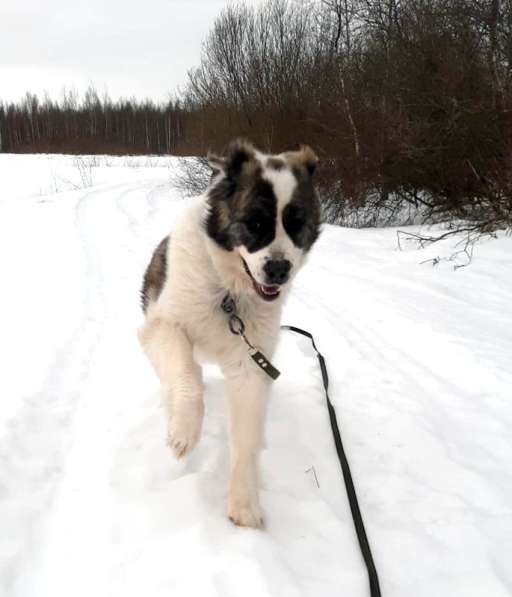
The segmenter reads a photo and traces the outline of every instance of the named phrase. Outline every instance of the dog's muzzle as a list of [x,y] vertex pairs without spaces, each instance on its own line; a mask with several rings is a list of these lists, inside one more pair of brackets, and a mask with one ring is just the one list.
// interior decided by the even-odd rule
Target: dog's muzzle
[[253,287],[256,293],[264,300],[269,302],[275,300],[279,297],[280,293],[280,289],[278,284],[262,284],[256,281],[244,259],[242,259],[243,265],[246,272],[252,281]]

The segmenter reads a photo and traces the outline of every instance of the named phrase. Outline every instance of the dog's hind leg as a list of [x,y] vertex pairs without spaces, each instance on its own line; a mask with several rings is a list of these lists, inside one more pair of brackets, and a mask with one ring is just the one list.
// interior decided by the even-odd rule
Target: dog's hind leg
[[269,387],[268,382],[260,373],[253,371],[253,363],[241,362],[238,367],[225,370],[229,418],[231,465],[227,510],[229,518],[238,526],[259,527],[263,525],[263,516],[259,505],[258,488],[257,460],[262,441],[262,437]]
[[177,458],[185,456],[196,444],[200,435],[204,410],[201,369],[193,358],[192,346],[185,332],[179,325],[158,317],[150,316],[139,332],[139,339],[160,380],[163,400],[168,412],[168,443]]

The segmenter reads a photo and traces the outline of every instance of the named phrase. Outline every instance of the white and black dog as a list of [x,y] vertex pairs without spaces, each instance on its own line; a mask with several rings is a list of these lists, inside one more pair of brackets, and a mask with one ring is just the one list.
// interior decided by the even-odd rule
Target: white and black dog
[[235,141],[230,145],[226,157],[208,156],[213,175],[205,194],[197,198],[176,224],[171,236],[166,237],[155,250],[144,277],[142,300],[146,319],[139,332],[139,339],[160,380],[164,402],[168,409],[168,444],[178,458],[188,453],[199,440],[204,409],[201,369],[198,363],[204,358],[218,363],[225,378],[229,419],[231,466],[227,509],[229,517],[238,525],[257,527],[263,525],[257,486],[257,460],[271,379],[251,358],[244,342],[230,331],[227,316],[220,307],[227,295],[234,300],[237,314],[244,323],[246,338],[267,357],[271,359],[278,337],[282,304],[290,283],[319,234],[320,209],[312,178],[318,159],[309,146],[276,155],[265,155],[246,141]]

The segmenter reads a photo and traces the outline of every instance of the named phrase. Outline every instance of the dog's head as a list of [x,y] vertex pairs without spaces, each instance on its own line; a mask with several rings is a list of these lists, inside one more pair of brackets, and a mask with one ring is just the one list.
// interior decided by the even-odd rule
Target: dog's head
[[252,288],[263,300],[272,301],[279,297],[281,290],[296,273],[319,234],[320,209],[312,178],[318,159],[309,147],[303,146],[298,150],[275,155],[265,155],[258,151],[250,143],[238,140],[231,144],[225,157],[209,155],[209,162],[213,172],[211,183],[207,193],[208,211],[206,219],[206,233],[217,245],[232,255],[241,273],[248,281],[247,287]]

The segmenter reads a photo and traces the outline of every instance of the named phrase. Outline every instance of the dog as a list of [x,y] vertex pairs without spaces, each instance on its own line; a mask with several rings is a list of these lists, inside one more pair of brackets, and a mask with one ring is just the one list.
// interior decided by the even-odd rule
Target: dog
[[224,375],[227,398],[230,453],[231,462],[227,504],[227,516],[237,525],[256,528],[262,526],[263,518],[258,495],[257,464],[271,379],[254,361],[244,340],[230,330],[228,317],[221,307],[226,297],[230,297],[245,328],[245,338],[268,358],[272,357],[278,338],[282,306],[292,281],[320,233],[320,205],[312,178],[319,159],[309,146],[301,146],[299,150],[271,155],[264,154],[248,141],[236,140],[230,144],[225,156],[209,155],[208,160],[213,173],[205,194],[193,199],[169,236],[163,239],[154,252],[145,274],[141,294],[145,320],[139,331],[140,343],[160,380],[163,401],[168,410],[168,444],[178,459],[189,453],[199,440],[204,410],[202,377],[200,363],[205,359],[216,362]]

